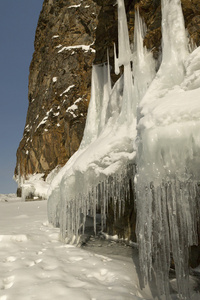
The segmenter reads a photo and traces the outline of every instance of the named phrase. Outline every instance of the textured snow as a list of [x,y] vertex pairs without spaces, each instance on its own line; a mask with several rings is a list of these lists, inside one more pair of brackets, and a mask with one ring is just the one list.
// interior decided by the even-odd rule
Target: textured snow
[[[34,299],[47,300],[53,300],[57,298],[61,300],[69,299],[82,300],[100,299],[111,300],[151,300],[155,299],[156,292],[155,285],[151,287],[151,293],[148,287],[142,290],[140,288],[140,282],[138,276],[138,262],[137,253],[134,252],[134,262],[131,256],[126,255],[126,248],[115,251],[120,245],[115,246],[116,237],[112,238],[113,242],[105,245],[100,240],[96,246],[88,247],[84,250],[69,244],[64,244],[59,241],[59,230],[51,226],[47,220],[46,208],[47,202],[45,201],[23,202],[21,198],[17,198],[15,194],[4,195],[0,194],[0,300],[7,300],[11,299],[20,300]],[[199,300],[199,294],[194,292],[190,299],[195,300]],[[191,287],[195,286],[195,281],[191,278],[190,283]],[[173,299],[177,299],[175,293]]]

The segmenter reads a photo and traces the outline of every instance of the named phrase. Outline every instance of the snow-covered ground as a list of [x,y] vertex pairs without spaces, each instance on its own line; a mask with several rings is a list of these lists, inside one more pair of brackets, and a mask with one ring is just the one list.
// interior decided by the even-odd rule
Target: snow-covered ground
[[103,250],[99,247],[100,251],[97,253],[79,248],[71,245],[64,244],[59,241],[59,233],[58,229],[54,228],[47,222],[46,201],[41,201],[25,202],[18,198],[14,195],[0,195],[0,300],[27,300],[31,299],[44,300],[67,299],[72,300],[119,299],[123,300],[128,299],[152,299],[150,292],[144,291],[140,292],[138,277],[136,272],[136,268],[131,257],[123,257],[119,255],[112,255],[112,250],[109,256],[102,254]]
[[[28,300],[32,299],[43,300],[55,300],[56,298],[60,300],[98,300],[102,299],[106,300],[124,300],[155,299],[155,288],[153,288],[154,297],[147,288],[141,292],[137,272],[137,253],[135,259],[132,259],[132,250],[122,246],[118,245],[113,242],[107,242],[107,247],[105,242],[98,241],[95,247],[88,246],[83,249],[59,241],[59,230],[51,226],[47,221],[46,204],[46,200],[25,202],[13,195],[0,195],[0,300]],[[199,299],[200,295],[194,292],[191,299],[195,300]]]

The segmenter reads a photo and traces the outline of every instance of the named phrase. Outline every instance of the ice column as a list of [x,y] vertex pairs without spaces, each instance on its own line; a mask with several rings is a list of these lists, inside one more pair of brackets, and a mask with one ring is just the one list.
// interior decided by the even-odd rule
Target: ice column
[[124,4],[124,0],[118,0],[118,37],[119,49],[119,53],[118,62],[119,66],[126,65],[130,64],[131,58],[131,53],[129,37],[128,28],[127,24],[126,13]]
[[134,97],[134,93],[133,78],[131,69],[132,53],[131,54],[129,35],[127,23],[126,14],[125,8],[123,0],[118,0],[118,38],[119,56],[117,60],[115,58],[115,62],[120,66],[124,65],[124,69],[123,80],[124,81],[123,88],[123,98],[121,114],[119,121],[120,125],[127,122],[124,120],[128,119],[129,126],[132,122],[132,119],[136,117],[136,103]]
[[184,23],[184,19],[182,11],[181,2],[180,0],[168,1],[170,0],[162,0],[162,60],[162,64],[159,72],[165,72],[166,76],[165,77],[165,85],[168,84],[169,86],[181,83],[183,79],[184,73],[184,61],[188,54],[188,44],[186,32]]
[[135,12],[135,16],[134,37],[133,60],[133,74],[134,78],[135,96],[135,100],[138,106],[141,99],[142,99],[155,76],[155,61],[153,57],[152,52],[146,49],[147,48],[143,45],[143,41],[146,33],[146,25],[142,19],[139,14],[138,8]]
[[[93,173],[92,175],[93,170],[88,170],[83,167],[82,160],[85,160],[95,149],[95,147],[84,156],[86,152],[98,137],[106,123],[106,112],[111,90],[110,71],[109,62],[108,64],[94,65],[92,69],[92,84],[91,97],[85,129],[83,138],[79,149],[71,159],[65,166],[66,170],[60,182],[60,202],[59,206],[60,216],[61,240],[65,240],[66,234],[69,242],[75,241],[78,237],[80,233],[82,233],[85,225],[86,217],[89,211],[93,211],[93,217],[96,218],[96,193],[91,192],[90,188],[95,187],[98,183],[98,179]],[[91,194],[93,194],[93,202],[88,201],[88,196],[91,200]]]
[[[193,161],[196,151],[195,133],[200,124],[190,120],[185,120],[182,114],[168,125],[167,118],[167,113],[170,109],[169,105],[176,103],[181,109],[182,103],[177,98],[184,99],[182,91],[178,86],[183,81],[185,74],[184,63],[188,55],[186,34],[180,0],[162,0],[162,42],[163,52],[161,65],[155,78],[140,103],[140,118],[138,122],[138,138],[137,163],[138,168],[137,185],[137,237],[139,245],[139,252],[140,264],[145,283],[155,277],[160,295],[164,295],[165,299],[170,299],[170,288],[169,273],[172,254],[175,267],[179,299],[190,299],[188,262],[189,258],[189,246],[197,244],[197,231],[199,219],[199,185],[195,177],[196,167]],[[167,112],[163,118],[159,118],[163,111]]]
[[105,125],[106,121],[106,112],[110,96],[111,91],[111,87],[110,70],[109,59],[107,64],[97,65],[93,65],[92,71],[91,88],[91,97],[86,122],[83,138],[80,147],[82,149],[91,144],[98,136],[102,129]]

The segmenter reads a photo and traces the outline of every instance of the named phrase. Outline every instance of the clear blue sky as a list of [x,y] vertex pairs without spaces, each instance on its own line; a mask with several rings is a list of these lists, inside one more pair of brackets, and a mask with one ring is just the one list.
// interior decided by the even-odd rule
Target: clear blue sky
[[34,49],[34,44],[35,32],[40,12],[42,8],[43,0],[0,0],[0,80],[0,165],[0,193],[11,193],[16,192],[17,186],[13,179],[14,170],[16,162],[16,152],[20,141],[22,137],[25,123],[28,105],[28,83],[29,67]]

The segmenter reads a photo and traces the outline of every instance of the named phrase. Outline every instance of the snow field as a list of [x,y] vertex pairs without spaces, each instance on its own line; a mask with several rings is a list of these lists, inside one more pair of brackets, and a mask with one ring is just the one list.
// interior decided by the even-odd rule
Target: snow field
[[92,300],[105,299],[109,300],[148,299],[152,299],[149,292],[144,291],[140,292],[138,278],[135,267],[131,258],[118,256],[114,257],[108,257],[104,255],[89,252],[71,245],[62,244],[59,240],[59,230],[53,227],[47,222],[46,207],[47,201],[22,202],[14,200],[6,202],[0,201],[0,300],[27,300],[32,299],[43,300],[59,298],[59,300]]

